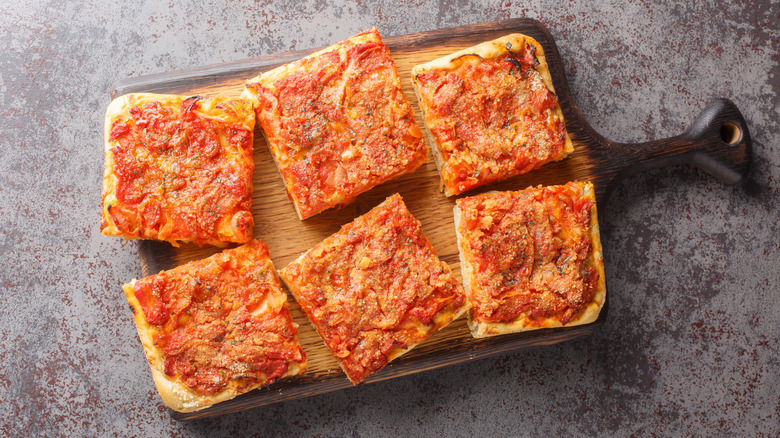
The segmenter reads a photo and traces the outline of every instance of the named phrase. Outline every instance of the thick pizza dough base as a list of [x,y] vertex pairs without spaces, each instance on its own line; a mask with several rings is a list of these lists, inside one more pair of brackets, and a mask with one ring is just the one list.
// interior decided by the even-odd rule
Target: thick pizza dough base
[[[382,43],[381,37],[375,27],[361,33],[347,39],[319,50],[305,57],[270,70],[246,81],[246,85],[240,96],[245,99],[249,99],[256,103],[258,102],[258,91],[249,85],[259,84],[275,91],[275,82],[303,69],[321,55],[329,52],[336,51],[343,54],[346,50],[345,42],[353,46],[370,42]],[[347,205],[363,192],[354,194],[354,196],[345,199],[340,203],[321,210],[304,217],[299,206],[300,201],[291,181],[283,179],[288,194],[291,198],[299,219],[303,220],[316,215],[331,208]],[[281,175],[281,164],[277,158],[282,154],[276,138],[267,134],[264,129],[261,129],[262,135],[270,149],[274,163]],[[385,177],[376,183],[374,187],[408,173],[415,172],[427,159],[427,148],[426,146],[425,160],[417,160],[417,164]],[[408,100],[401,90],[400,78],[396,70],[394,85],[401,94]]]
[[[107,107],[104,125],[104,147],[105,161],[103,183],[103,197],[101,205],[101,214],[106,226],[100,230],[104,235],[120,237],[130,240],[144,237],[123,234],[117,227],[109,211],[109,206],[119,204],[116,195],[118,187],[118,178],[114,171],[115,163],[112,148],[117,144],[110,139],[113,123],[117,120],[130,118],[130,109],[135,106],[142,106],[151,102],[158,102],[164,107],[178,108],[189,96],[159,94],[149,93],[129,93],[116,98]],[[195,112],[206,118],[211,119],[237,121],[236,115],[240,117],[244,128],[253,134],[255,122],[254,107],[252,101],[223,97],[210,97],[201,99],[199,107]],[[221,247],[225,246],[229,243],[244,243],[252,238],[251,234],[243,241],[237,237],[232,226],[232,217],[225,217],[217,226],[217,239],[205,240],[205,244]],[[216,106],[231,100],[233,111],[237,110],[235,115],[230,117],[226,111]],[[180,243],[193,241],[188,239],[169,239],[168,242],[175,246]],[[250,151],[250,160],[252,156]]]
[[[263,386],[268,382],[264,380],[254,385],[239,390],[237,381],[230,381],[227,386],[214,395],[204,395],[196,393],[192,389],[177,378],[166,375],[164,371],[165,358],[161,351],[154,344],[154,338],[157,328],[147,323],[144,313],[134,293],[134,286],[137,280],[133,279],[131,283],[123,285],[123,290],[133,312],[133,317],[146,356],[149,363],[153,379],[162,401],[169,407],[178,412],[191,412],[200,410]],[[257,308],[254,312],[263,313],[272,307],[277,308],[284,306],[287,300],[283,293],[273,298],[270,293],[268,299]],[[305,359],[304,362],[288,362],[288,371],[276,380],[303,373],[308,368]]]
[[[470,307],[468,300],[464,300],[463,305],[453,314],[451,318],[446,313],[440,313],[436,314],[434,322],[425,328],[438,327],[437,332],[462,316]],[[389,350],[386,356],[388,364],[395,359],[410,351],[415,347],[423,343],[436,333],[430,333],[426,339],[405,348],[395,347]],[[286,272],[287,266],[277,272],[279,277],[288,289],[297,300],[296,293],[298,289],[294,279],[287,277]],[[302,264],[306,257],[314,250],[323,250],[319,244],[306,251],[295,260],[287,265]],[[318,326],[313,323],[307,316],[308,321],[318,334],[329,352],[330,348],[326,343]],[[356,385],[363,382],[354,381],[350,378],[345,367],[339,359],[334,356],[339,365],[352,383]],[[450,266],[440,260],[440,262],[447,271],[451,272]],[[396,196],[401,197],[396,194],[386,198],[389,199]],[[421,225],[418,220],[417,223],[422,233]]]
[[[540,64],[533,69],[540,75],[544,84],[551,92],[555,93],[555,91],[543,48],[534,38],[516,33],[493,40],[479,44],[413,67],[411,71],[412,84],[423,116],[424,124],[423,132],[433,154],[435,163],[440,174],[444,164],[441,148],[429,128],[433,123],[432,115],[429,108],[421,95],[422,86],[417,78],[421,74],[435,70],[444,71],[455,71],[464,65],[476,65],[485,60],[493,59],[502,56],[506,51],[507,42],[513,47],[522,47],[526,44],[530,44],[536,47],[535,55]],[[564,130],[565,138],[565,145],[562,155],[551,161],[560,161],[573,152],[574,148],[568,132]],[[551,116],[563,120],[563,115],[560,105],[556,105],[555,109],[551,110]],[[441,186],[446,197],[454,195],[442,181]],[[464,55],[476,55],[480,56],[466,56]]]
[[[606,285],[602,249],[599,230],[595,194],[592,183],[588,182],[582,188],[581,196],[594,202],[591,208],[590,235],[592,243],[592,249],[590,264],[597,270],[599,277],[593,299],[576,315],[565,325],[567,327],[588,324],[593,322],[597,319],[606,300]],[[474,321],[469,311],[468,324],[473,337],[480,338],[546,328],[564,327],[562,323],[555,318],[547,318],[540,323],[530,321],[523,313],[514,321],[509,323],[487,322]],[[459,229],[461,211],[456,204],[454,208],[454,217],[463,283],[467,296],[471,296],[471,291],[473,284],[473,267],[471,262],[466,256],[466,243]]]

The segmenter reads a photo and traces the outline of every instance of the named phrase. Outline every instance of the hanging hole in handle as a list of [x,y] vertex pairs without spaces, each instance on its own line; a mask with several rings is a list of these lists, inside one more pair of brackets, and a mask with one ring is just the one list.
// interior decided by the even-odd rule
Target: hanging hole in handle
[[727,122],[722,125],[720,129],[720,136],[722,141],[730,145],[734,145],[740,141],[741,137],[741,131],[739,127],[733,123]]

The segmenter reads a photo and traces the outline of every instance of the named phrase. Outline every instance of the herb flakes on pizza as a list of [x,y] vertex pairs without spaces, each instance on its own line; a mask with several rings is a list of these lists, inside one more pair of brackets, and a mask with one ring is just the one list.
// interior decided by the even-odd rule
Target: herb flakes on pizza
[[543,328],[580,325],[595,322],[606,299],[606,289],[594,191],[591,183],[571,182],[565,185],[531,188],[522,191],[490,192],[456,200],[455,219],[464,285],[471,305],[468,321],[473,336],[482,337]]
[[383,368],[386,364],[427,339],[467,310],[465,292],[445,262],[440,261],[428,239],[424,236],[419,223],[407,209],[399,195],[395,194],[373,209],[342,228],[280,271],[280,275],[291,291],[304,312],[340,364],[350,381],[357,384]]
[[123,289],[132,309],[135,321],[159,394],[166,405],[179,412],[191,412],[205,408],[285,377],[303,373],[307,368],[306,356],[297,339],[297,325],[292,321],[287,302],[287,296],[281,287],[265,244],[255,240],[244,245],[125,285]]
[[105,166],[102,205],[101,230],[103,234],[131,239],[151,239],[167,241],[175,245],[182,241],[223,246],[228,242],[243,243],[252,239],[253,229],[252,205],[253,133],[255,120],[252,101],[240,99],[192,97],[140,93],[125,95],[115,99],[108,107],[105,124]]
[[372,29],[317,52],[305,58],[264,73],[248,81],[243,96],[255,100],[257,118],[299,217],[304,219],[330,208],[348,204],[358,195],[386,181],[415,170],[427,160],[427,148],[414,118],[410,102],[402,92],[399,75],[388,48],[382,41],[378,30]]
[[414,67],[411,72],[413,85],[422,111],[429,140],[441,175],[444,191],[447,196],[455,195],[479,186],[528,172],[549,162],[564,159],[573,149],[557,99],[541,45],[533,38],[519,34],[511,34]]

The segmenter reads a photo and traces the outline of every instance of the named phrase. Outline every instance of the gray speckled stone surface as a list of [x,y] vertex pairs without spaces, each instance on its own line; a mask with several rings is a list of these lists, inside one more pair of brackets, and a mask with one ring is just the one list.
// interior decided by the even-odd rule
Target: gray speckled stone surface
[[[0,369],[0,435],[231,436],[235,435],[344,436],[406,436],[626,435],[780,436],[780,213],[780,3],[763,1],[732,5],[714,1],[604,1],[596,5],[574,1],[380,1],[350,0],[232,2],[177,0],[173,6],[150,1],[38,2],[0,2]],[[521,16],[540,19],[556,38],[576,102],[590,123],[609,139],[633,142],[678,134],[713,97],[730,97],[743,112],[754,138],[754,178],[763,189],[757,197],[723,184],[690,166],[643,173],[619,185],[608,203],[600,208],[610,299],[609,320],[595,335],[573,342],[526,350],[431,372],[182,425],[171,420],[157,395],[120,286],[141,272],[135,244],[101,236],[98,224],[103,159],[102,122],[112,83],[124,78],[331,44],[375,24],[385,36]]]

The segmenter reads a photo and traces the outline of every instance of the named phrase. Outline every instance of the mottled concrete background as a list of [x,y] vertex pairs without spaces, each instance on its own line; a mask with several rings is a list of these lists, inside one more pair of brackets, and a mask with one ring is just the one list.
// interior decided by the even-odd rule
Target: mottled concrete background
[[[780,226],[778,222],[780,203],[780,3],[756,2],[606,0],[600,3],[544,1],[380,1],[322,0],[305,4],[292,0],[237,2],[178,0],[172,5],[151,1],[36,2],[3,0],[0,5],[0,390],[0,435],[144,436],[167,435],[411,436],[626,435],[780,436]],[[98,227],[102,169],[102,122],[112,83],[125,78],[326,45],[374,25],[386,36],[521,16],[537,18],[548,26],[561,51],[575,100],[590,123],[610,140],[639,141],[678,134],[713,97],[729,97],[745,113],[755,143],[755,179],[764,189],[754,198],[689,166],[641,174],[621,184],[601,211],[610,300],[609,321],[594,335],[579,341],[531,349],[441,370],[198,422],[179,424],[170,419],[155,391],[120,285],[141,273],[135,245],[100,235]]]

